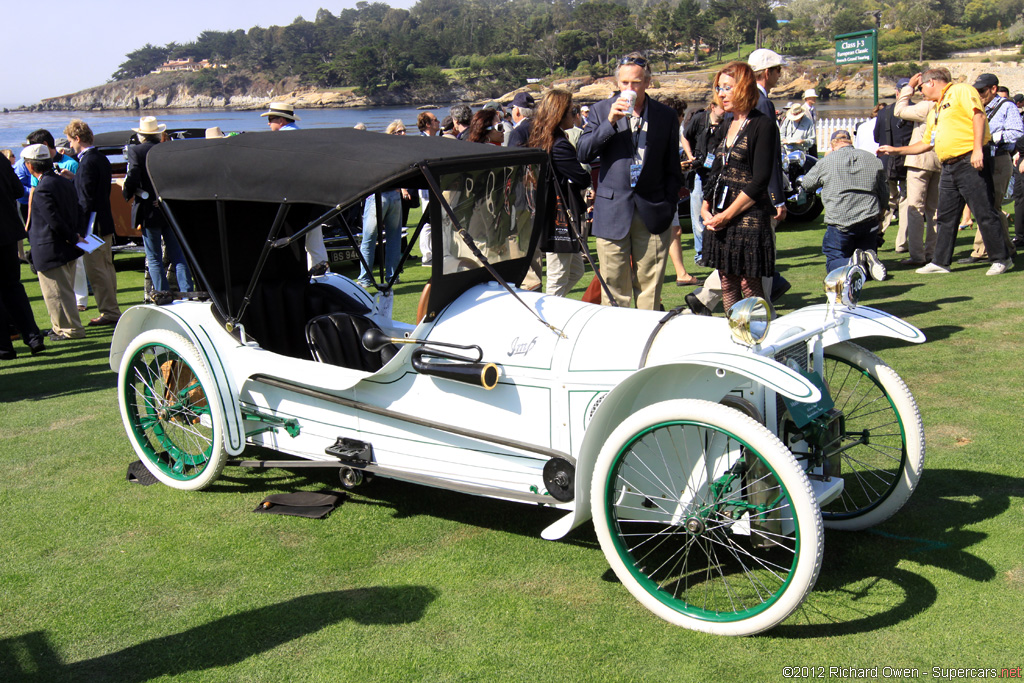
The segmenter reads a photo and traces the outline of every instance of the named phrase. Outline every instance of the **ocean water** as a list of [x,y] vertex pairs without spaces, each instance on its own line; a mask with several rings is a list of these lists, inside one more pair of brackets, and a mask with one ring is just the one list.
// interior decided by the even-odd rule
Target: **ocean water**
[[[48,129],[57,139],[71,118],[79,118],[87,122],[95,133],[125,130],[138,126],[139,113],[120,111],[96,111],[36,112],[17,111],[0,114],[0,149],[12,149],[17,153],[29,133],[40,128]],[[420,111],[415,107],[389,107],[320,109],[301,110],[297,112],[301,119],[298,124],[302,128],[335,127],[351,127],[361,121],[371,130],[382,132],[391,121],[401,118],[411,135],[416,133],[416,118]],[[259,116],[260,111],[209,110],[147,110],[141,115],[156,116],[160,122],[172,127],[208,128],[218,125],[224,132],[239,131],[268,131],[266,119]],[[872,107],[871,99],[820,102],[817,107],[819,118],[866,116]],[[450,103],[443,103],[435,112],[442,120],[447,113]],[[780,108],[786,103],[779,99],[775,104]]]
[[[79,111],[45,112],[14,111],[0,114],[0,149],[11,149],[18,153],[28,134],[40,128],[48,129],[55,138],[61,137],[65,127],[71,119],[78,118],[88,122],[94,133],[127,130],[138,126],[140,113],[120,111]],[[391,121],[401,118],[411,135],[416,133],[416,118],[421,111],[413,107],[378,107],[372,108],[311,109],[298,111],[300,128],[339,127],[351,127],[362,121],[369,129],[382,132]],[[260,116],[261,111],[205,110],[147,110],[140,115],[157,117],[160,123],[173,127],[206,128],[219,126],[225,133],[235,131],[269,131],[266,120]],[[435,113],[443,119],[450,105],[445,102]]]

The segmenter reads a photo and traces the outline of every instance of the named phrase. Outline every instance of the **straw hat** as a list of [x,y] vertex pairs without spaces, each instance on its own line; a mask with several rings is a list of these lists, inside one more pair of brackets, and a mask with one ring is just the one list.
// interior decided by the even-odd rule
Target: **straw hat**
[[166,125],[157,123],[157,119],[152,116],[141,117],[140,120],[139,128],[131,128],[135,132],[144,135],[152,135],[161,133],[166,129]]
[[809,112],[805,104],[794,103],[787,111],[786,118],[791,121],[797,121],[804,117]]
[[214,126],[216,127],[207,128],[205,132],[205,139],[211,139],[222,138],[226,137],[219,126]]
[[275,116],[285,118],[291,121],[297,121],[301,119],[294,114],[294,109],[292,105],[281,102],[273,102],[268,106],[268,111],[261,114],[261,117]]

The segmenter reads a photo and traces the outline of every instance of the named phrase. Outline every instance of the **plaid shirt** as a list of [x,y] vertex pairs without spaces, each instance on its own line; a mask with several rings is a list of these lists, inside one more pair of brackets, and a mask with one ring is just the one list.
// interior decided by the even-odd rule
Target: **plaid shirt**
[[1016,142],[1024,133],[1024,124],[1015,103],[1004,98],[997,96],[986,106],[986,114],[989,119],[989,124],[993,145],[997,146],[999,152],[1007,152],[1012,151]]
[[809,193],[821,186],[826,224],[844,230],[870,220],[878,220],[888,203],[889,191],[885,173],[881,161],[870,153],[847,145],[829,153],[804,176],[803,187]]

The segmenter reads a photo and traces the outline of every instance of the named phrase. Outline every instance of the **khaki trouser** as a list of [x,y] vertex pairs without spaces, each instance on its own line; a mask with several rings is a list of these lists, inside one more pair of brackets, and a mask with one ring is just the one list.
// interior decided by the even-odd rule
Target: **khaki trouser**
[[62,266],[37,273],[41,290],[50,319],[53,332],[75,338],[81,338],[85,336],[85,331],[77,307],[73,286],[76,265],[74,260]]
[[[1012,176],[1013,166],[1010,154],[1000,154],[993,159],[993,182],[995,206],[1002,228],[1003,238],[1007,245],[1008,254],[1012,256],[1017,252],[1009,233],[1008,219],[1002,210],[1002,205],[1009,182]],[[988,254],[983,242],[981,231],[977,230],[975,236],[971,256],[980,259],[988,259]]]
[[546,260],[547,280],[545,290],[545,294],[565,297],[582,277],[584,273],[584,257],[581,252],[563,253],[546,253]]
[[925,263],[932,261],[937,233],[935,220],[939,197],[939,187],[940,171],[931,171],[914,168],[907,168],[907,199],[906,244],[909,251],[909,258],[913,261]]
[[529,290],[536,290],[540,288],[542,280],[543,266],[542,260],[543,254],[538,244],[531,259],[529,269],[520,287]]
[[[648,231],[638,213],[634,212],[629,234],[617,241],[597,237],[596,244],[601,273],[619,306],[629,308],[635,296],[637,309],[657,310],[661,302],[661,291],[667,263],[668,250],[671,237],[671,230],[666,230],[659,234],[653,234]],[[602,290],[602,305],[610,305],[607,292]],[[631,256],[633,261],[632,268],[630,264]]]
[[111,243],[114,237],[112,234],[104,237],[104,245],[100,247],[91,253],[86,253],[82,258],[86,274],[93,287],[93,292],[97,307],[102,317],[109,320],[117,320],[121,314],[117,299],[117,280],[112,258]]

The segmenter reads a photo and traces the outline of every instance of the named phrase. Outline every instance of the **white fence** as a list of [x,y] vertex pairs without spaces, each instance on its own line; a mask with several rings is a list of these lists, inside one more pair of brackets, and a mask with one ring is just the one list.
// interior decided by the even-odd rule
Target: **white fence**
[[856,132],[856,127],[861,123],[870,117],[853,117],[847,118],[819,119],[816,123],[816,136],[819,153],[822,157],[830,149],[829,144],[832,133],[837,130],[848,130],[852,138]]

